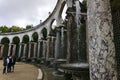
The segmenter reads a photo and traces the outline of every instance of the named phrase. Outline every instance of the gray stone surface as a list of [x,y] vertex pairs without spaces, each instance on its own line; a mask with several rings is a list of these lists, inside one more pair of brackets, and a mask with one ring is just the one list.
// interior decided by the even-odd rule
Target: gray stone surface
[[111,13],[109,0],[88,0],[87,5],[88,3],[88,14],[87,12],[88,18],[87,16],[88,22],[88,39],[89,43],[88,41],[89,47],[89,56],[90,72],[90,79],[93,80],[117,80],[117,75],[115,59],[115,49],[113,39],[113,27],[111,23],[112,23],[111,20]]

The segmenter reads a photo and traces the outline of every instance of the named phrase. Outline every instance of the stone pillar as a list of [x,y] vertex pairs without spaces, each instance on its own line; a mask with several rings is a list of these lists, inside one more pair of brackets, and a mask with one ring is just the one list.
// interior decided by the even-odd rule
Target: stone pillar
[[51,49],[51,54],[52,52],[51,56],[52,54],[51,58],[55,58],[55,50],[54,46],[55,40],[56,37],[52,36],[51,41],[52,48]]
[[50,53],[49,55],[50,47],[50,36],[48,36],[47,41],[47,49],[46,56],[46,60],[48,60],[49,58]]
[[64,56],[64,27],[62,27],[61,30],[61,54],[60,55],[62,59]]
[[115,51],[113,36],[113,27],[111,18],[112,16],[111,17],[110,1],[108,0],[87,0],[87,7],[88,11],[87,15],[88,23],[88,32],[89,55],[90,77],[91,80],[117,80],[116,61],[115,63]]
[[68,30],[64,29],[64,27],[62,25],[61,32],[61,51],[60,58],[65,59],[66,58],[65,54],[67,54],[63,51],[65,51],[65,42],[64,44],[65,39],[64,32]]
[[12,48],[13,52],[12,50],[12,56],[15,56],[16,50],[16,44],[13,44],[13,50]]
[[57,27],[56,39],[55,46],[55,59],[59,59],[60,51],[60,27]]
[[11,46],[13,45],[9,44],[8,52],[8,56],[10,56],[11,52]]
[[31,43],[29,41],[29,45],[28,56],[28,60],[31,56]]
[[82,56],[79,56],[83,53],[81,52],[80,51],[80,33],[81,21],[81,17],[80,12],[81,14],[81,9],[79,0],[76,0],[75,4],[76,2],[76,18],[77,30],[77,44],[78,42],[77,47],[78,47],[77,51],[78,55],[77,53],[78,57],[78,59],[81,63],[82,60],[81,59]]
[[46,54],[46,42],[47,41],[43,40],[43,51],[42,58],[45,58]]
[[41,58],[40,57],[40,42],[42,41],[38,41],[38,45],[37,54],[37,59]]
[[79,50],[79,44],[78,46],[79,42],[79,33],[78,35],[79,31],[76,23],[76,17],[74,13],[75,13],[75,11],[73,7],[69,8],[68,9],[66,13],[67,13],[67,18],[66,16],[67,22],[67,63],[78,62],[79,60],[79,53],[80,55]]
[[0,44],[0,58],[4,57],[3,56],[3,53],[4,45]]
[[26,46],[28,45],[24,44],[23,56],[21,57],[25,58],[26,56]]
[[34,45],[34,49],[33,58],[36,58],[36,53],[37,43],[33,43]]
[[21,56],[21,50],[22,44],[20,42],[19,45],[18,57],[19,59]]

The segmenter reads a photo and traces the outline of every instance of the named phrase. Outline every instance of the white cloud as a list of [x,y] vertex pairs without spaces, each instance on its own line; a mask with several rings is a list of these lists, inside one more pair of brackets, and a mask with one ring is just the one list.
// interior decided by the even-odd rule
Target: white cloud
[[[35,25],[39,24],[40,20],[44,21],[48,16],[49,15],[48,12],[52,12],[57,2],[57,0],[0,0],[0,26],[5,25],[9,26],[16,25],[20,25],[18,26],[24,27],[28,24],[32,24]],[[65,12],[62,14],[65,15]]]
[[25,27],[25,25],[30,24],[36,25],[39,24],[40,19],[45,20],[45,18],[47,18],[49,10],[50,11],[52,11],[56,4],[57,0],[0,0],[0,26],[3,25],[11,26],[14,25],[19,25],[23,27]]

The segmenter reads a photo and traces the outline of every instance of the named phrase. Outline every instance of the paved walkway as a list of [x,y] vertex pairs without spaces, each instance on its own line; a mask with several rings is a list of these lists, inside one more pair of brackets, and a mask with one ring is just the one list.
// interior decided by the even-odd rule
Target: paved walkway
[[39,74],[38,70],[39,72],[38,68],[32,65],[23,63],[22,62],[18,62],[16,63],[14,72],[9,73],[5,74],[2,74],[3,64],[2,66],[3,63],[1,59],[0,64],[0,80],[37,80]]

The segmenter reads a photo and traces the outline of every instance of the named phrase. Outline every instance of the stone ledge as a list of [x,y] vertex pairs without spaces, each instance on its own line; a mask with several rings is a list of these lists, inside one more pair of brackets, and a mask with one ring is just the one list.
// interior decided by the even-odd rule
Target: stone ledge
[[38,75],[37,80],[42,80],[43,78],[43,73],[41,69],[38,69]]

